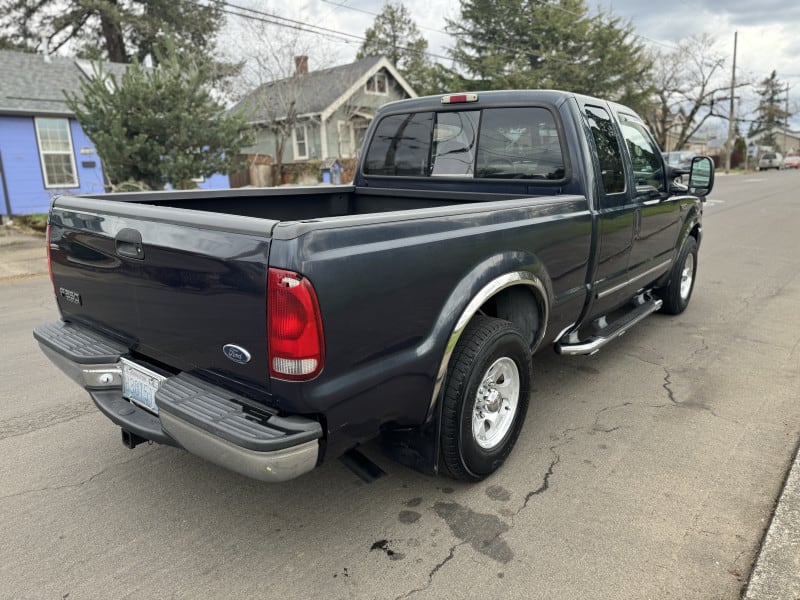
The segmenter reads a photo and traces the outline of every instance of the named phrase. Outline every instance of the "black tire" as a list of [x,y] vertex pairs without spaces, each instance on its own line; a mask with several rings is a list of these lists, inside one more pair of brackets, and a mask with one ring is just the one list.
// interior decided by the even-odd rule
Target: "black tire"
[[[480,481],[498,469],[510,453],[519,435],[527,410],[531,379],[531,352],[524,338],[511,322],[477,315],[469,323],[456,346],[448,368],[441,418],[441,452],[444,473],[457,480]],[[515,368],[518,379],[516,399],[513,398]],[[487,385],[490,377],[498,377],[497,381]],[[474,434],[474,427],[482,431]]]
[[658,295],[663,301],[661,311],[668,314],[676,315],[682,313],[688,305],[692,294],[696,279],[698,260],[697,243],[694,237],[689,236],[684,243],[677,260],[672,268],[668,285],[658,291]]

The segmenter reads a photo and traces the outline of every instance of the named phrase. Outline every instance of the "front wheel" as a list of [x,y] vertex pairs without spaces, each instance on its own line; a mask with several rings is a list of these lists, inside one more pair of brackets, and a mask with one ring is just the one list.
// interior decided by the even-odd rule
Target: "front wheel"
[[675,315],[682,313],[688,305],[693,291],[697,269],[697,243],[694,237],[689,236],[684,243],[678,258],[672,269],[669,284],[657,292],[663,301],[662,312]]
[[442,410],[441,445],[443,463],[447,474],[456,479],[468,481],[479,481],[497,470],[510,453],[517,439],[526,415],[531,378],[531,356],[529,348],[522,335],[510,322],[478,315],[470,322],[456,346],[448,370]]

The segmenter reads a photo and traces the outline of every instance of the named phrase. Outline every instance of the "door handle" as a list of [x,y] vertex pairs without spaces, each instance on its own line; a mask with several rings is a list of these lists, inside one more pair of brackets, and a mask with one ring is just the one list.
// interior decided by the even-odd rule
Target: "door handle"
[[115,238],[115,247],[117,255],[121,257],[130,258],[140,260],[144,260],[144,252],[141,233],[135,229],[125,228],[118,233]]

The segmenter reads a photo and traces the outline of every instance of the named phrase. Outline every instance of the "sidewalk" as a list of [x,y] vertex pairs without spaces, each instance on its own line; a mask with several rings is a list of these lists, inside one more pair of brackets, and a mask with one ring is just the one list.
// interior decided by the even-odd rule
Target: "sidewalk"
[[46,257],[45,236],[40,234],[23,232],[16,228],[8,226],[0,226],[0,281],[38,275],[46,275],[48,271]]
[[768,530],[763,542],[744,597],[745,600],[800,600],[800,453],[796,452],[794,460]]

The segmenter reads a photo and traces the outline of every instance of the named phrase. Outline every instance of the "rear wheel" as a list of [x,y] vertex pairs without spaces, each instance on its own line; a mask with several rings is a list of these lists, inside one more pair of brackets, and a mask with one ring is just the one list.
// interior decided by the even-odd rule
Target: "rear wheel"
[[675,315],[683,312],[688,305],[693,291],[697,269],[697,243],[694,237],[689,236],[684,243],[677,261],[672,267],[669,284],[657,292],[663,301],[662,312]]
[[531,376],[531,353],[521,333],[508,321],[480,316],[476,316],[467,327],[455,348],[448,371],[442,410],[441,445],[442,457],[447,474],[456,479],[470,481],[479,481],[497,470],[511,452],[521,429],[527,410]]

